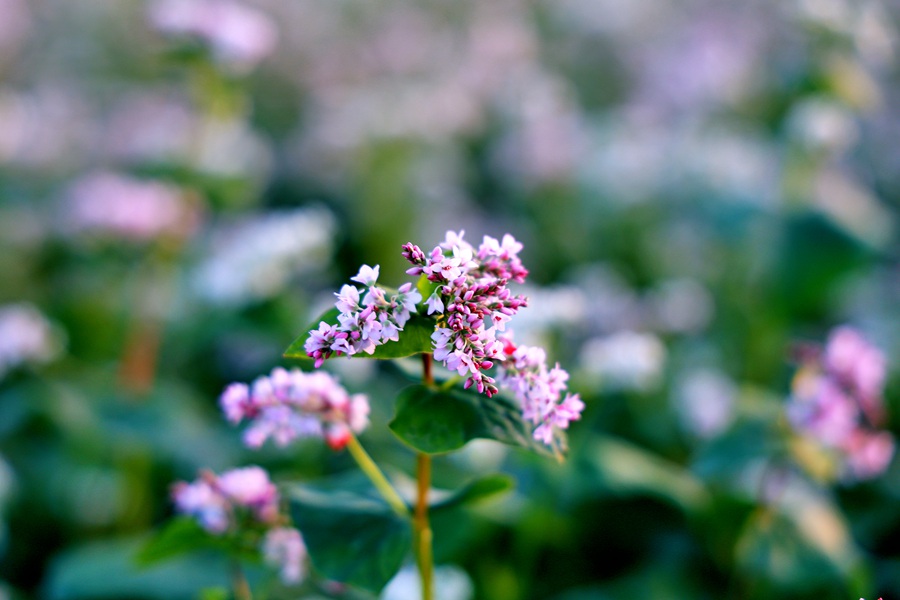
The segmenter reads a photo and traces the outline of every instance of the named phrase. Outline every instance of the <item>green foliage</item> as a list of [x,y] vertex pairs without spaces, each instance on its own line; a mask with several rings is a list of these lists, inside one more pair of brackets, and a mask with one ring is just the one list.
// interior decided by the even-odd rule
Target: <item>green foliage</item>
[[376,593],[380,591],[400,568],[410,548],[411,530],[409,522],[399,516],[384,502],[359,493],[319,488],[307,485],[294,485],[287,489],[291,515],[295,523],[302,533],[314,567],[327,578],[351,584]]
[[396,415],[388,426],[400,439],[418,451],[430,454],[437,454],[457,450],[473,439],[484,438],[549,454],[547,448],[532,438],[529,425],[522,420],[521,409],[511,400],[502,395],[488,396],[465,390],[440,390],[421,385],[414,385],[403,390],[396,400]]
[[152,600],[187,600],[195,598],[198,590],[205,588],[226,587],[230,585],[228,561],[221,553],[193,553],[172,561],[150,566],[139,566],[134,559],[145,542],[139,538],[98,542],[74,548],[64,553],[53,562],[48,574],[43,597],[49,600],[71,600],[141,598]]
[[430,510],[436,514],[453,509],[471,505],[489,499],[494,498],[513,489],[515,485],[513,478],[502,474],[495,474],[482,477],[469,482],[449,495],[430,503]]

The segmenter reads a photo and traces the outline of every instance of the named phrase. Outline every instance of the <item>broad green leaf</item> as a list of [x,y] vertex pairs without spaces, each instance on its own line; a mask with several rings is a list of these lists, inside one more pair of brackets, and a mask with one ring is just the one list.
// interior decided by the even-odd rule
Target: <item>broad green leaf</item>
[[435,513],[446,510],[475,503],[495,496],[511,490],[515,484],[513,478],[507,475],[497,474],[485,476],[468,483],[448,496],[432,503],[430,509]]
[[385,503],[359,494],[339,491],[327,491],[309,486],[296,485],[286,489],[293,521],[302,534],[314,567],[329,579],[358,586],[377,594],[399,570],[411,544],[411,527],[409,522],[395,514]]
[[[45,577],[42,597],[52,600],[85,600],[133,598],[168,600],[188,600],[196,597],[198,589],[227,586],[230,582],[229,560],[221,553],[201,552],[183,556],[177,559],[148,567],[141,567],[135,564],[135,555],[141,551],[143,540],[142,539],[105,540],[68,549],[53,560]],[[252,570],[247,573],[257,581],[261,573]]]
[[[435,323],[433,319],[419,315],[413,315],[400,333],[398,342],[390,341],[376,347],[373,354],[360,353],[353,356],[357,357],[377,359],[396,359],[423,353],[429,353],[433,351],[431,336],[434,331]],[[305,344],[311,330],[317,329],[321,321],[336,325],[339,312],[336,308],[332,308],[317,319],[285,350],[284,357],[305,360],[312,360],[306,353]]]
[[199,550],[215,548],[224,549],[225,546],[220,538],[212,536],[201,527],[192,517],[178,517],[169,521],[141,550],[136,557],[139,564],[144,565],[149,565],[177,555]]
[[522,420],[520,408],[512,401],[499,394],[489,398],[481,394],[457,390],[435,390],[422,385],[414,385],[403,390],[397,399],[395,416],[388,426],[403,441],[418,451],[433,454],[452,451],[460,448],[473,439],[479,438],[490,439],[547,453],[549,449],[533,439],[530,426]]

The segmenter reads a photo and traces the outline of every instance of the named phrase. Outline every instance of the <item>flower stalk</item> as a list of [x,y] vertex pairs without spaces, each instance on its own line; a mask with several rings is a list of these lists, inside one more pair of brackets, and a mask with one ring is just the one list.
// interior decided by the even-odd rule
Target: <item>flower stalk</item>
[[355,435],[351,434],[346,447],[360,468],[367,476],[385,500],[398,515],[405,518],[409,517],[409,510],[407,505],[387,479],[383,473],[361,445]]
[[[433,600],[434,594],[433,574],[434,568],[433,564],[432,533],[430,526],[428,511],[428,493],[431,483],[431,459],[430,455],[420,452],[417,457],[417,498],[414,516],[414,540],[416,547],[416,553],[417,563],[420,574],[422,590],[422,600]],[[434,386],[434,382],[432,370],[432,354],[422,354],[423,366],[423,383],[430,387]]]

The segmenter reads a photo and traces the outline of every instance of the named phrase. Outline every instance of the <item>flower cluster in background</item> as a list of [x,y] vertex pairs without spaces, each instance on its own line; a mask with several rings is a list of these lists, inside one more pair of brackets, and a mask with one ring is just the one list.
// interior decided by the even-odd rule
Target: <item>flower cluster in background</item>
[[795,377],[788,412],[791,421],[798,430],[812,437],[827,447],[837,450],[843,456],[845,475],[850,478],[866,479],[878,476],[887,468],[894,454],[895,442],[891,432],[882,430],[885,414],[882,394],[886,375],[886,360],[884,354],[866,340],[858,330],[845,326],[832,330],[824,347],[805,360]]
[[235,468],[217,475],[207,470],[194,482],[178,482],[173,486],[172,495],[177,511],[194,518],[205,530],[214,535],[232,534],[239,535],[247,526],[247,519],[264,531],[260,550],[266,561],[279,570],[283,581],[287,583],[299,583],[305,574],[306,549],[300,534],[296,529],[284,525],[285,517],[280,514],[278,491],[265,470],[257,466]]
[[252,448],[258,448],[271,438],[278,446],[286,446],[298,438],[309,437],[322,437],[334,449],[344,448],[352,434],[362,432],[367,426],[370,409],[367,397],[362,394],[351,395],[329,374],[324,372],[308,373],[295,369],[290,371],[276,367],[270,375],[256,378],[250,386],[242,383],[234,383],[228,386],[220,397],[220,405],[228,421],[237,424],[245,420],[250,421],[243,437],[245,444]]

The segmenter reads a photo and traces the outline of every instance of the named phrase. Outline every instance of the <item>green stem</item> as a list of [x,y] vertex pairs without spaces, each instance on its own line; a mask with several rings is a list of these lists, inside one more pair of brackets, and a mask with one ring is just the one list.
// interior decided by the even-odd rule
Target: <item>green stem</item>
[[252,592],[245,576],[237,560],[232,560],[232,582],[235,600],[253,600]]
[[352,433],[346,447],[361,469],[368,477],[385,500],[398,515],[405,518],[409,516],[409,508],[390,483],[376,464],[360,444],[357,438]]
[[[431,456],[420,452],[417,457],[417,498],[414,516],[414,527],[417,563],[421,578],[422,592],[422,600],[433,600],[434,595],[433,584],[433,536],[429,521],[428,510],[428,493],[431,483]],[[423,354],[423,382],[426,386],[433,387],[432,354]]]

